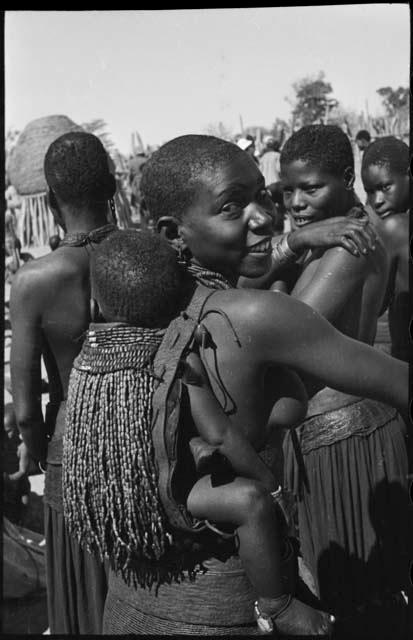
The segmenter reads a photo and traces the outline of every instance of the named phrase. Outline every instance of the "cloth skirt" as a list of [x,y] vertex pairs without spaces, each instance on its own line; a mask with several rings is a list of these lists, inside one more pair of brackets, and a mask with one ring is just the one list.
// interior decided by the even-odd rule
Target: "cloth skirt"
[[[51,634],[101,634],[104,605],[107,591],[107,569],[101,561],[85,550],[70,536],[65,525],[63,513],[55,509],[49,504],[45,503],[46,570],[48,613],[50,630]],[[47,473],[52,474],[53,465],[48,465]]]
[[394,409],[380,403],[363,399],[344,407],[308,418],[298,429],[296,443],[290,432],[284,440],[285,469],[284,480],[287,489],[294,493],[298,502],[298,523],[301,552],[315,579],[321,601],[325,607],[339,614],[370,600],[405,589],[408,583],[409,566],[407,545],[408,513],[407,459],[405,437],[406,428],[404,422]]

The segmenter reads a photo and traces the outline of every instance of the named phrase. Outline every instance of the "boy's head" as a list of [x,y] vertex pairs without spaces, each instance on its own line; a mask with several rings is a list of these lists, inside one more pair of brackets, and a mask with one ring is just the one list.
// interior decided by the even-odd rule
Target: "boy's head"
[[176,253],[160,235],[149,232],[128,229],[114,232],[97,246],[92,253],[91,266],[91,280],[93,295],[105,320],[109,322],[122,322],[137,326],[152,328],[167,326],[172,319],[177,316],[188,300],[189,284],[187,277],[178,265]]
[[116,181],[109,169],[107,152],[99,139],[92,134],[84,132],[70,132],[59,137],[50,145],[45,156],[44,165],[44,171],[51,194],[51,207],[55,208],[55,203],[68,205],[72,207],[89,207],[106,203],[114,195],[116,188]]
[[237,145],[213,136],[201,135],[184,135],[176,138],[168,142],[158,149],[145,164],[140,185],[142,195],[150,215],[156,221],[165,216],[171,216],[181,221],[186,211],[193,203],[198,196],[200,187],[205,176],[210,176],[216,173],[222,165],[230,162],[235,157],[243,157],[244,153]]
[[355,141],[358,148],[362,151],[364,151],[369,145],[371,141],[371,137],[369,132],[366,130],[360,130],[357,134],[355,138]]
[[302,128],[293,134],[286,142],[281,152],[280,161],[285,207],[293,216],[296,226],[300,226],[330,217],[344,214],[351,206],[350,201],[353,195],[354,172],[354,159],[350,141],[341,128],[333,125],[310,125]]
[[361,174],[364,187],[367,194],[368,203],[375,209],[376,213],[382,217],[406,211],[409,205],[409,189],[410,185],[409,170],[409,147],[402,141],[392,136],[388,136],[378,139],[370,145],[363,155]]

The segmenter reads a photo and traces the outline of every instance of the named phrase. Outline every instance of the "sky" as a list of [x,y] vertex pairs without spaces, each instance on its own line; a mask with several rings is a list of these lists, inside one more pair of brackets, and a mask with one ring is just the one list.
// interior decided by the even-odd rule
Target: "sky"
[[145,144],[158,145],[176,136],[189,133],[205,133],[209,125],[221,122],[233,133],[240,132],[240,115],[244,125],[271,127],[276,117],[288,119],[291,111],[292,83],[323,70],[333,89],[333,96],[346,108],[359,112],[368,109],[373,116],[382,112],[377,89],[384,86],[409,86],[410,22],[408,3],[238,9],[53,11],[5,11],[5,126],[21,130],[34,118],[63,113],[79,124],[99,118],[104,120],[112,140],[122,153],[131,153],[131,132],[138,131]]

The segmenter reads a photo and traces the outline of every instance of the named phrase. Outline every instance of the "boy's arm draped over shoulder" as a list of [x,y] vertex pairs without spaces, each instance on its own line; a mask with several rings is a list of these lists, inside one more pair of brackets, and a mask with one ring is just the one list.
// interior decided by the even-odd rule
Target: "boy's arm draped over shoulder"
[[31,455],[37,460],[46,460],[47,446],[46,431],[42,413],[41,394],[41,358],[42,348],[41,311],[44,301],[43,289],[38,271],[29,264],[18,271],[11,290],[10,307],[12,330],[11,363],[11,372],[13,399],[18,426],[24,441]]
[[338,331],[324,318],[306,304],[282,293],[269,294],[265,292],[250,292],[250,302],[243,301],[244,319],[254,336],[254,349],[264,364],[282,364],[292,368],[299,373],[311,376],[324,384],[347,393],[366,397],[387,403],[396,408],[406,417],[408,406],[408,363],[401,362],[374,348],[347,337]]

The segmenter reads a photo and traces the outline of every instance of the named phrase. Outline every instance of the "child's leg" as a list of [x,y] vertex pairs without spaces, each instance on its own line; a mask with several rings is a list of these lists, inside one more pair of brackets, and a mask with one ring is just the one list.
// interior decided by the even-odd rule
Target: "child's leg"
[[227,523],[236,526],[239,539],[239,554],[248,577],[259,596],[256,611],[257,620],[262,631],[271,633],[274,625],[280,633],[304,636],[318,636],[330,633],[333,620],[328,614],[316,610],[285,594],[281,576],[281,561],[279,531],[275,507],[271,496],[259,482],[239,477],[227,484],[215,487],[211,485],[210,476],[204,476],[194,485],[188,497],[187,507],[194,517],[210,520],[217,523]]
[[244,567],[250,581],[259,595],[264,597],[275,598],[284,593],[281,579],[280,552],[280,544],[276,511],[271,496],[258,482],[241,478],[237,478],[231,483],[212,488],[210,476],[204,476],[195,484],[188,497],[187,506],[192,515],[201,519],[207,519],[212,522],[232,524],[236,526],[240,545],[239,552]]

